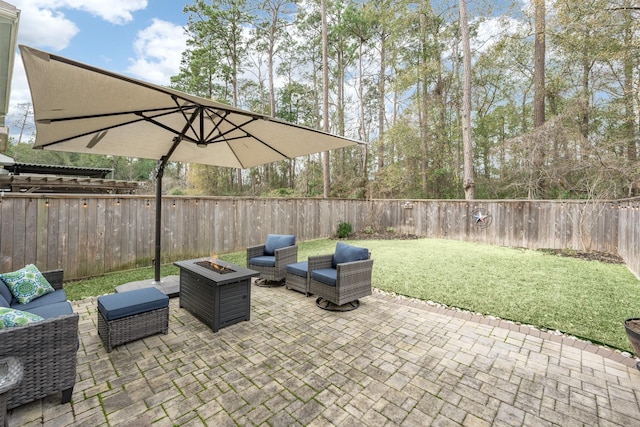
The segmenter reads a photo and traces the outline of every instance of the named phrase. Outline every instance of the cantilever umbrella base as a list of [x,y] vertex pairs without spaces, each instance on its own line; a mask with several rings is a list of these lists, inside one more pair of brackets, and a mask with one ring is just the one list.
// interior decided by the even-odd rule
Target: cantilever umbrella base
[[360,304],[359,300],[352,301],[348,303],[341,305],[334,304],[334,303],[327,300],[322,297],[318,297],[316,300],[316,304],[318,307],[328,311],[341,312],[345,312],[354,310],[358,308]]

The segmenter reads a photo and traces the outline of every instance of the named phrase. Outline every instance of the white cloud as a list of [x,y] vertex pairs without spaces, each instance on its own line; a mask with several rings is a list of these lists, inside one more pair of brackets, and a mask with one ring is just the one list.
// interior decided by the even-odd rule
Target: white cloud
[[48,9],[37,8],[35,3],[24,1],[22,5],[18,3],[16,7],[21,10],[18,37],[20,43],[50,48],[56,50],[61,50],[68,46],[72,38],[79,32],[79,28],[71,21],[66,18],[63,13]]
[[167,85],[169,84],[171,76],[178,74],[182,53],[186,48],[187,37],[182,27],[178,25],[155,18],[150,26],[138,32],[134,47],[137,57],[129,59],[131,64],[126,71],[153,83]]
[[147,0],[13,0],[12,3],[19,9],[24,10],[28,8],[35,10],[48,10],[73,9],[87,12],[104,20],[114,24],[123,24],[132,21],[133,17],[132,13],[147,8]]

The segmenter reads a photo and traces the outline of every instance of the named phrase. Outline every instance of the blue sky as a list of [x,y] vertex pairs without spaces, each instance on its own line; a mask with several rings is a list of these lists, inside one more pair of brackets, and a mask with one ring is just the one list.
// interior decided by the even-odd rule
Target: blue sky
[[[84,63],[158,84],[167,85],[171,76],[178,73],[181,55],[186,45],[186,37],[183,29],[188,18],[182,11],[186,1],[176,0],[4,0],[21,10],[18,37],[18,43],[60,55]],[[6,122],[11,129],[11,136],[17,139],[25,109],[17,105],[31,102],[29,89],[21,59],[18,51],[12,81],[10,107]],[[30,125],[23,136],[23,143],[33,137],[34,128]]]

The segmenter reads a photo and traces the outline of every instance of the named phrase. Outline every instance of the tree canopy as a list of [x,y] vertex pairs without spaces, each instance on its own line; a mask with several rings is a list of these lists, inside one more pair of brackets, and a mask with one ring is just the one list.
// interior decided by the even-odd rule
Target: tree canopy
[[[640,169],[637,157],[640,126],[640,9],[630,0],[589,0],[577,6],[574,0],[547,0],[499,2],[452,0],[417,2],[409,0],[326,1],[329,108],[327,112],[329,132],[365,141],[368,145],[330,152],[331,197],[464,198],[465,158],[463,127],[465,93],[470,96],[471,154],[475,198],[624,198],[640,194]],[[172,87],[313,128],[324,129],[321,0],[196,0],[185,5],[189,43],[182,59],[180,73],[172,78]],[[192,165],[175,173],[184,177],[185,190],[200,194],[285,195],[317,196],[323,194],[322,160],[319,154],[242,171]],[[466,5],[471,54],[470,93],[464,87],[461,5]],[[120,176],[134,176],[132,165],[113,162]],[[63,162],[79,161],[67,154]]]

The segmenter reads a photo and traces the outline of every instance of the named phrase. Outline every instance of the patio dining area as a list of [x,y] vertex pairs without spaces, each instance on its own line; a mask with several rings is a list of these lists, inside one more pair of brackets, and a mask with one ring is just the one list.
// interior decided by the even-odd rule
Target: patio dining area
[[169,333],[156,335],[119,346],[108,354],[98,335],[96,297],[72,303],[74,311],[80,315],[77,379],[70,404],[61,405],[59,394],[16,408],[8,413],[8,426],[72,425],[111,426],[234,426],[238,425],[303,426],[427,426],[509,426],[640,425],[640,372],[635,367],[635,360],[592,344],[503,321],[375,292],[361,301],[360,309],[344,313],[317,309],[313,298],[283,287],[269,288],[252,286],[251,319],[215,332],[180,306],[178,297],[169,302]]

